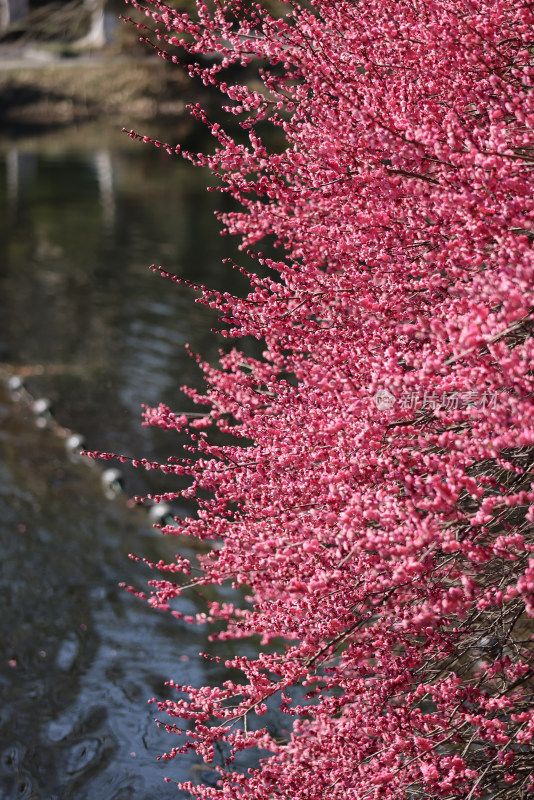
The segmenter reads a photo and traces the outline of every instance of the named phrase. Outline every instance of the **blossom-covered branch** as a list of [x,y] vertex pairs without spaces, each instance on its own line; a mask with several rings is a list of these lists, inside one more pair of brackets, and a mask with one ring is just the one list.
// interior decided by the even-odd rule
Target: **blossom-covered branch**
[[[157,704],[173,720],[185,719],[187,742],[167,755],[193,748],[211,763],[216,742],[228,745],[231,754],[216,786],[182,785],[193,797],[306,800],[488,797],[515,800],[533,792],[534,442],[533,410],[534,210],[534,11],[531,3],[509,0],[287,1],[277,16],[258,3],[200,2],[193,18],[156,1],[131,3],[148,15],[142,34],[165,57],[221,91],[244,133],[237,138],[196,105],[190,111],[209,127],[218,146],[211,156],[176,150],[195,163],[207,165],[243,210],[221,216],[227,232],[238,235],[269,277],[250,276],[251,290],[245,299],[202,288],[201,299],[219,310],[228,339],[252,336],[265,344],[260,359],[231,348],[215,368],[202,362],[207,391],[187,390],[208,411],[197,419],[162,407],[146,410],[145,423],[190,432],[195,458],[161,466],[192,478],[186,495],[197,498],[198,514],[164,530],[220,541],[202,561],[203,575],[194,585],[230,583],[249,587],[250,605],[214,604],[199,621],[220,621],[214,639],[260,636],[265,652],[226,662],[243,673],[243,683],[201,688],[176,685],[177,697]],[[263,729],[250,730],[247,719],[266,713],[274,697],[293,725],[285,742]],[[151,604],[165,608],[184,591],[183,583],[153,579]],[[235,753],[255,745],[272,754],[245,774],[231,767]],[[285,150],[270,151],[259,133],[268,122],[285,135]],[[263,257],[257,243],[272,236],[280,251],[279,260]],[[242,85],[224,81],[228,67],[246,69]],[[236,437],[234,445],[221,445],[216,430]],[[306,686],[307,697],[298,701],[291,687]]]

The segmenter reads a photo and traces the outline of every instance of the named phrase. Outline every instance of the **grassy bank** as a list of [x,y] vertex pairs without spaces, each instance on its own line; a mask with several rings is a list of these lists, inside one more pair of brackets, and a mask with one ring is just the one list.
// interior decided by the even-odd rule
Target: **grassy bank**
[[186,104],[192,97],[189,80],[180,69],[173,68],[157,57],[135,58],[128,57],[110,58],[82,58],[64,59],[44,64],[22,61],[14,67],[12,62],[0,69],[0,122],[2,139],[32,135],[69,126],[98,121],[100,129],[103,123],[109,124],[110,129],[131,128],[154,117],[187,118],[184,112]]

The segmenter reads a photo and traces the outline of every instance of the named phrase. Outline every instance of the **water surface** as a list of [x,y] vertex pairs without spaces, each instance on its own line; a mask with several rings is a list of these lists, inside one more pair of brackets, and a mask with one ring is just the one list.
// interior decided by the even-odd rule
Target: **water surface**
[[[155,533],[145,511],[127,505],[127,496],[175,486],[150,473],[124,468],[125,496],[109,500],[102,491],[101,472],[70,456],[54,424],[40,428],[28,402],[0,386],[0,578],[3,606],[0,622],[0,798],[143,800],[182,797],[175,785],[162,782],[165,774],[175,779],[211,780],[194,757],[184,756],[179,763],[157,762],[157,755],[179,743],[154,725],[155,710],[147,698],[166,696],[165,680],[198,684],[221,679],[216,666],[198,657],[199,650],[215,649],[206,643],[206,633],[148,609],[143,602],[118,588],[119,581],[143,588],[148,576],[146,568],[127,557],[131,551],[155,560],[170,557],[178,549],[176,540]],[[232,244],[218,236],[219,224],[213,215],[222,197],[205,192],[207,175],[162,152],[127,140],[123,148],[53,149],[8,147],[0,156],[0,362],[5,373],[22,375],[32,398],[49,397],[54,421],[85,436],[89,448],[160,460],[181,453],[180,439],[140,426],[140,405],[167,402],[175,411],[187,407],[178,387],[200,381],[196,365],[183,349],[186,342],[213,360],[221,343],[209,330],[217,323],[212,311],[194,303],[193,292],[154,275],[147,267],[154,262],[179,275],[226,290],[234,284],[235,272],[225,272],[220,260],[232,252]],[[202,601],[193,594],[180,608],[191,612],[202,608]]]

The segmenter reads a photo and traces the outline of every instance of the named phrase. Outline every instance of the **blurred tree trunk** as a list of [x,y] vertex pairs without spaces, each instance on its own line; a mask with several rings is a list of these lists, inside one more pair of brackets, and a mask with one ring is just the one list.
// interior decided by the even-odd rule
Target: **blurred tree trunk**
[[90,28],[88,33],[79,44],[83,44],[85,46],[98,48],[104,46],[108,40],[105,22],[105,15],[104,10],[105,4],[105,0],[84,0],[84,4],[90,14]]
[[12,23],[22,20],[28,14],[29,8],[29,4],[28,0],[0,0],[0,33],[5,32]]

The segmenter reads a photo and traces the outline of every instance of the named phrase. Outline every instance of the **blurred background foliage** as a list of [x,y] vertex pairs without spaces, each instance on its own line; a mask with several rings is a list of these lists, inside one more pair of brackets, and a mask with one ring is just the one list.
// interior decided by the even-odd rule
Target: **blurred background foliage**
[[[70,55],[69,48],[100,48],[113,44],[115,52],[131,52],[134,45],[139,56],[143,51],[138,44],[139,34],[133,26],[119,24],[121,15],[147,23],[145,16],[121,0],[68,0],[51,2],[47,0],[0,0],[0,5],[9,10],[4,14],[4,25],[0,27],[0,42],[54,42],[64,47],[64,54]],[[195,17],[197,5],[195,0],[168,0],[167,5],[182,13],[186,12]],[[263,0],[262,7],[275,16],[281,16],[288,12],[288,6],[280,0]],[[105,34],[99,38],[90,33],[98,27]],[[213,0],[207,0],[207,6],[214,6]],[[256,3],[245,3],[252,8]]]

